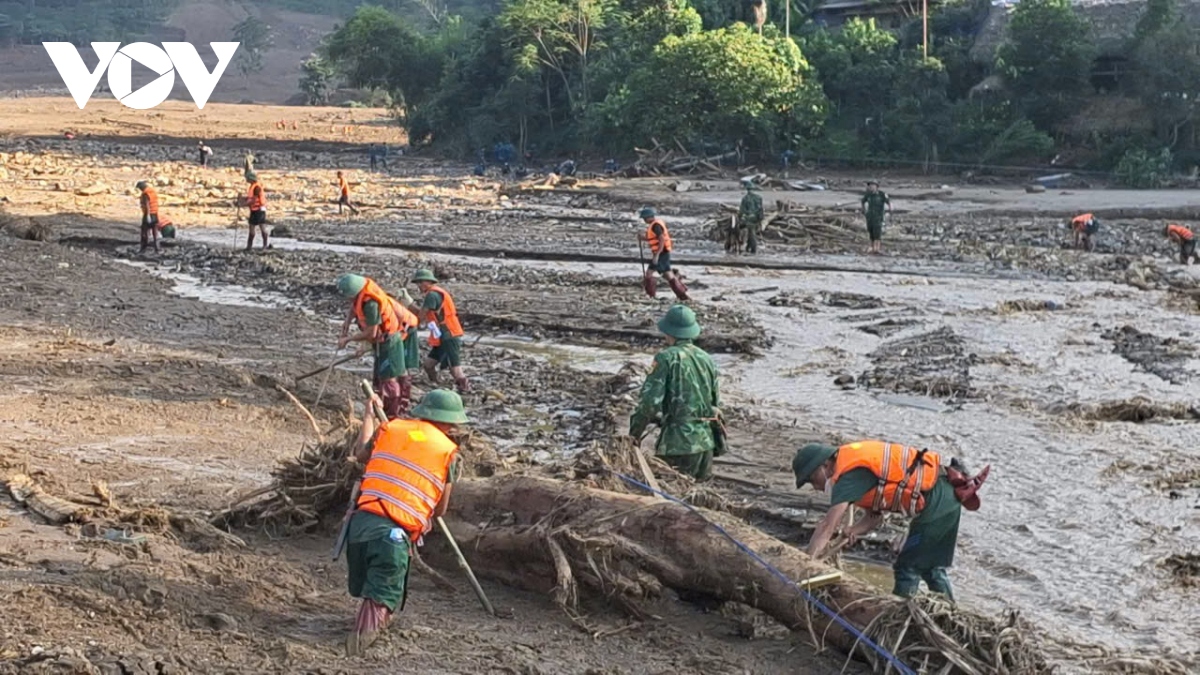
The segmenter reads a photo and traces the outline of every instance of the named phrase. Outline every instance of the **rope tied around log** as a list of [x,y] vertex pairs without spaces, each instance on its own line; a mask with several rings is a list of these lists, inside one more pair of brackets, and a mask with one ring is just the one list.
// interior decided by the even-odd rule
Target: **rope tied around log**
[[855,636],[856,640],[873,650],[901,675],[917,675],[914,671],[894,654],[878,644],[864,633],[793,580],[768,562],[742,542],[734,537],[720,525],[710,520],[694,506],[667,493],[654,489],[638,480],[614,471],[616,477],[640,489],[648,491],[684,507],[704,521],[765,569],[781,581],[797,590],[811,606],[814,606],[849,633]]

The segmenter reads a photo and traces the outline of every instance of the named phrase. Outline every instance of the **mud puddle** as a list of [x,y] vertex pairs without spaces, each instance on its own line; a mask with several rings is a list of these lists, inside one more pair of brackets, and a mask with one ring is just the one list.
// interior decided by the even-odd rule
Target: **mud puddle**
[[156,263],[127,260],[117,258],[118,262],[146,271],[156,277],[170,281],[174,284],[171,290],[177,296],[214,304],[247,307],[265,307],[281,309],[295,309],[310,315],[312,312],[293,300],[281,294],[234,284],[211,284],[194,276],[166,268]]

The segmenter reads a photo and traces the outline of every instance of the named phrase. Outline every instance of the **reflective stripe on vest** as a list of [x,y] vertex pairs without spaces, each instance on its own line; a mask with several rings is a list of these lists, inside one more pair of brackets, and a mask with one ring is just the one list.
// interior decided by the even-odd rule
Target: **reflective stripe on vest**
[[1168,225],[1168,234],[1173,235],[1181,241],[1187,241],[1192,240],[1194,235],[1189,229],[1177,224],[1172,224]]
[[1072,220],[1073,229],[1078,230],[1083,230],[1094,217],[1092,213],[1087,213],[1075,217]]
[[[440,324],[451,337],[459,337],[463,336],[463,330],[459,321],[455,304],[449,293],[439,286],[433,285],[428,292],[436,292],[442,295],[442,306],[438,311],[426,310],[425,315],[427,322],[431,321]],[[440,345],[440,339],[431,336],[428,343],[432,346]]]
[[256,181],[249,185],[247,196],[247,203],[251,211],[261,210],[264,206],[265,197],[265,193],[260,182]]
[[378,304],[381,322],[379,326],[380,330],[376,338],[376,342],[382,343],[399,330],[401,322],[395,312],[395,307],[398,303],[388,295],[371,279],[366,279],[364,286],[356,298],[353,309],[355,317],[360,329],[367,330],[368,326],[363,308],[366,301],[373,300]]
[[863,441],[839,447],[835,462],[834,481],[847,472],[859,468],[870,469],[877,479],[877,485],[866,493],[855,505],[873,512],[897,512],[912,516],[918,514],[924,507],[924,493],[933,488],[939,474],[940,457],[937,453],[899,444],[877,441]]
[[[646,238],[652,252],[657,254],[665,251],[669,253],[672,249],[672,242],[665,222],[655,217],[649,224],[646,231]],[[661,226],[662,232],[661,242],[658,236],[653,231],[655,225]]]
[[388,518],[410,533],[414,541],[431,529],[433,514],[445,491],[450,467],[458,447],[432,424],[421,420],[395,419],[381,427],[376,437],[374,447],[363,476],[357,508]]
[[158,215],[159,203],[157,192],[152,187],[148,187],[143,191],[142,200],[142,204],[144,211],[147,215]]

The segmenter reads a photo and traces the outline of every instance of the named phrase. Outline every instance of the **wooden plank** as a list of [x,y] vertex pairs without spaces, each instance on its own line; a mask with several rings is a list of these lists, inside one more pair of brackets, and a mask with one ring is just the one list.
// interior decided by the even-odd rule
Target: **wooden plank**
[[810,590],[842,582],[843,574],[840,570],[819,575],[797,582],[800,587],[805,589]]

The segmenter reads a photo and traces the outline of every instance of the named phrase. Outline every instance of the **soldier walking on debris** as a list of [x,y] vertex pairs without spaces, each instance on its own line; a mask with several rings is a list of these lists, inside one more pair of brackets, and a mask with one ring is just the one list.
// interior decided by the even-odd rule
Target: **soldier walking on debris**
[[[374,358],[373,377],[374,389],[383,401],[383,408],[389,419],[393,419],[407,412],[411,397],[412,381],[408,371],[409,363],[405,342],[410,330],[415,330],[419,319],[409,309],[386,293],[371,279],[352,274],[345,274],[338,278],[336,285],[340,295],[353,301],[339,335],[338,348],[342,349],[350,342],[364,342],[371,345]],[[349,336],[350,322],[356,323],[360,332]]]
[[721,419],[717,368],[709,355],[692,342],[702,332],[693,310],[684,305],[674,305],[658,323],[659,330],[666,335],[667,348],[657,354],[641,391],[639,403],[630,420],[630,435],[640,440],[651,422],[661,428],[655,447],[655,454],[678,471],[700,480],[707,480],[711,475],[712,458],[725,453],[724,427]]
[[461,365],[461,358],[463,330],[458,318],[454,300],[446,290],[437,285],[438,281],[431,270],[421,269],[416,272],[412,279],[418,286],[423,294],[420,317],[426,324],[430,332],[429,343],[431,350],[423,362],[422,366],[431,383],[438,383],[437,368],[449,369],[459,392],[464,394],[471,389]]
[[158,216],[159,202],[156,190],[149,186],[145,180],[137,182],[136,187],[140,192],[139,201],[142,214],[140,233],[140,248],[139,253],[145,253],[148,247],[150,238],[152,235],[155,254],[161,251],[159,243],[159,220]]
[[[831,554],[877,528],[883,521],[884,513],[900,513],[913,518],[894,563],[894,594],[907,598],[917,593],[922,579],[932,592],[944,594],[953,602],[953,594],[947,570],[953,562],[962,508],[972,511],[979,509],[980,499],[976,493],[988,476],[990,466],[974,477],[968,477],[966,468],[954,458],[948,467],[940,466],[940,457],[936,452],[875,440],[867,440],[836,447],[820,444],[805,445],[795,455],[792,466],[798,488],[810,482],[816,490],[830,493],[831,508],[818,524],[809,544],[808,553],[816,559]],[[845,531],[837,530],[852,504],[868,513]]]
[[454,482],[459,479],[459,447],[446,434],[467,419],[460,396],[447,390],[433,390],[412,410],[412,419],[394,419],[376,429],[376,422],[368,404],[355,452],[356,459],[366,465],[355,510],[348,524],[346,543],[349,595],[361,599],[353,630],[347,635],[346,648],[348,656],[361,655],[378,637],[395,613],[403,610],[406,600],[411,557],[436,519],[446,512]]
[[741,180],[742,185],[746,192],[739,205],[738,220],[739,225],[746,233],[746,251],[751,254],[757,254],[758,234],[761,229],[764,216],[762,198],[756,193],[757,187],[750,177],[746,177]]
[[1070,222],[1074,237],[1074,244],[1076,248],[1090,252],[1094,250],[1095,243],[1094,238],[1100,227],[1100,222],[1092,213],[1086,213],[1074,217]]
[[212,149],[202,140],[198,142],[199,164],[202,168],[206,168],[213,153]]
[[263,250],[269,249],[268,236],[266,225],[265,190],[259,181],[256,172],[250,171],[245,174],[246,180],[249,184],[247,194],[241,198],[241,202],[249,208],[249,212],[247,221],[249,226],[249,234],[245,251],[251,251],[255,238],[255,227],[257,226],[262,235],[263,243]]
[[646,273],[650,275],[657,271],[668,283],[678,299],[684,301],[689,301],[686,287],[671,266],[671,260],[672,242],[665,222],[657,217],[655,210],[649,207],[645,207],[640,210],[639,215],[647,225],[647,230],[638,238],[649,243],[651,255],[651,261]]
[[877,181],[868,181],[867,190],[861,200],[861,207],[866,218],[866,222],[870,243],[868,254],[877,255],[881,253],[881,241],[883,230],[885,208],[889,214],[892,210],[890,199],[887,194],[879,190],[879,185]]
[[339,198],[338,202],[339,210],[339,215],[343,214],[343,207],[348,207],[355,216],[359,213],[359,209],[352,204],[349,199],[349,185],[344,176],[343,172],[339,170],[337,173],[337,177],[339,189]]
[[1180,257],[1180,263],[1184,265],[1190,265],[1197,257],[1195,236],[1191,230],[1181,225],[1172,223],[1167,225],[1164,229],[1164,235],[1171,241],[1179,245]]

